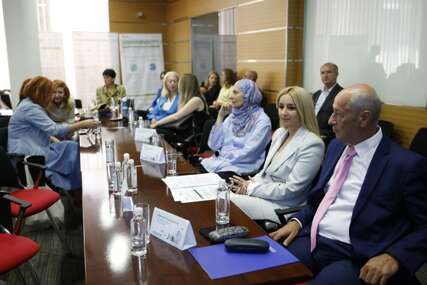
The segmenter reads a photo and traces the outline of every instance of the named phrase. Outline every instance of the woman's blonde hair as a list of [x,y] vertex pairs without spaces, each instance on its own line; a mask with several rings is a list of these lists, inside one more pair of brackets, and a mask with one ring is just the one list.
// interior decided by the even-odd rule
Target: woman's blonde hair
[[[71,102],[70,96],[70,92],[68,87],[64,81],[60,80],[54,80],[53,83],[53,91],[54,91],[58,88],[62,88],[64,91],[64,100],[65,104],[63,108],[64,110],[68,112],[72,111],[73,107],[72,100]],[[47,108],[48,110],[49,111],[55,109],[55,107],[53,101],[53,97],[52,95],[52,99]]]
[[197,78],[192,74],[184,74],[179,81],[178,85],[178,89],[180,94],[180,106],[184,106],[190,99],[194,97],[198,97],[202,100],[205,107],[205,112],[207,112],[208,108],[208,106],[204,96],[201,95]]
[[24,87],[23,94],[23,98],[29,98],[35,103],[45,108],[47,107],[51,99],[53,92],[53,86],[52,81],[45,77],[41,76],[36,76],[26,83]]
[[317,121],[315,115],[313,102],[312,97],[308,91],[301,87],[297,86],[292,86],[282,89],[278,94],[276,100],[276,106],[279,110],[279,102],[281,98],[285,95],[289,95],[292,99],[296,107],[299,118],[301,122],[308,130],[317,135],[320,136],[320,133]]
[[170,91],[167,87],[167,80],[172,77],[175,77],[177,82],[179,81],[179,75],[177,72],[173,71],[170,71],[166,73],[163,79],[162,97],[163,96],[167,96],[169,99],[172,95]]

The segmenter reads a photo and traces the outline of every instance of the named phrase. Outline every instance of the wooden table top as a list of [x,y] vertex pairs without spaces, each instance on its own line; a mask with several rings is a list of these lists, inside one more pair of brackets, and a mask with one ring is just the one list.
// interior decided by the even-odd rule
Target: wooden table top
[[[188,251],[181,251],[152,236],[147,255],[145,259],[134,257],[130,254],[129,220],[120,213],[119,207],[120,203],[108,190],[103,146],[103,141],[97,146],[86,147],[89,145],[86,136],[81,136],[81,162],[83,190],[83,217],[86,284],[240,284],[292,284],[308,280],[311,276],[310,272],[302,263],[297,263],[216,280],[212,281]],[[211,244],[199,234],[199,229],[210,226],[215,224],[215,201],[209,201],[183,204],[174,201],[166,186],[160,179],[143,175],[142,168],[138,167],[138,188],[137,201],[143,201],[149,203],[152,210],[157,207],[182,217],[191,221],[198,246],[205,246]],[[126,127],[117,127],[114,123],[109,123],[103,128],[102,139],[113,138],[116,143],[116,157],[121,161],[124,153],[128,152],[137,165],[140,164],[139,154],[136,149],[131,129]],[[264,231],[232,203],[230,213],[231,223],[248,227],[252,237],[264,235]],[[187,172],[192,170],[188,162],[181,160],[178,164],[178,173]]]

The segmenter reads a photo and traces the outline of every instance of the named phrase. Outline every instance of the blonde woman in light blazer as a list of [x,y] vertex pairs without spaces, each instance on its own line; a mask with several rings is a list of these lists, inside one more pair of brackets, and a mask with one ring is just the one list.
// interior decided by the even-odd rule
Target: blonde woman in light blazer
[[310,94],[304,89],[297,86],[285,88],[279,92],[276,101],[281,127],[274,133],[271,146],[263,168],[258,174],[248,180],[235,176],[232,179],[234,183],[231,200],[249,216],[253,219],[267,219],[280,223],[279,219],[274,210],[278,208],[286,208],[304,205],[310,190],[312,182],[318,172],[322,162],[324,153],[324,144],[319,135],[319,131]]

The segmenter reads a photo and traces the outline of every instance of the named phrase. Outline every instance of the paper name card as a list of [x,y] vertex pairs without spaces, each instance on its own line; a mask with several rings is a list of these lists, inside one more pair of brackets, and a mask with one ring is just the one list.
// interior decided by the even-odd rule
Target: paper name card
[[141,128],[137,128],[135,131],[135,141],[150,144],[154,141],[157,140],[158,142],[158,135],[155,129]]
[[197,245],[192,227],[190,221],[163,210],[156,207],[153,212],[150,229],[150,233],[154,236],[175,247],[181,250],[185,250],[189,248]]
[[141,161],[146,161],[155,163],[160,164],[162,164],[166,162],[165,157],[165,153],[163,147],[147,144],[142,144],[141,146],[141,150],[140,157]]

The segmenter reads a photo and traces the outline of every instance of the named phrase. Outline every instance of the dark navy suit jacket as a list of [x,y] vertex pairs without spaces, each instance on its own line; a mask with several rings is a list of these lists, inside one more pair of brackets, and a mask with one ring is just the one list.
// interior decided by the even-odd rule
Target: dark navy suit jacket
[[[354,252],[354,259],[364,264],[369,258],[385,252],[389,253],[399,261],[401,265],[413,274],[427,259],[427,159],[407,150],[392,142],[387,137],[383,137],[372,159],[353,210],[349,233]],[[324,195],[324,188],[333,173],[336,164],[345,148],[345,144],[335,139],[330,144],[322,168],[318,182],[311,192],[306,206],[293,217],[301,222],[304,228],[301,234],[309,233],[310,225],[316,210]]]

